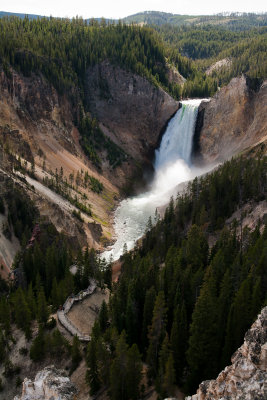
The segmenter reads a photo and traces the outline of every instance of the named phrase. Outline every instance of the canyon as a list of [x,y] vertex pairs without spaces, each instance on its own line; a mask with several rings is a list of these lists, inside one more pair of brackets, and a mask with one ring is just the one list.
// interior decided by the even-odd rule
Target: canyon
[[[151,166],[151,159],[165,125],[180,105],[161,89],[155,87],[146,79],[113,66],[108,63],[103,63],[88,71],[87,86],[88,102],[92,117],[97,117],[104,134],[125,151],[127,159],[121,165],[114,168],[110,166],[104,153],[99,154],[103,162],[100,170],[86,157],[79,143],[79,132],[74,123],[78,113],[78,103],[73,105],[69,97],[61,95],[40,75],[33,74],[29,78],[13,70],[9,76],[0,68],[0,130],[3,141],[13,154],[28,163],[28,168],[34,162],[35,180],[27,177],[28,183],[36,189],[31,191],[20,180],[19,184],[26,190],[37,205],[42,215],[55,224],[58,230],[78,239],[81,244],[100,249],[113,238],[113,212],[121,196],[125,196],[124,189],[133,187],[137,181],[142,181],[143,168]],[[92,211],[92,217],[82,213],[84,223],[79,222],[73,215],[75,208],[56,194],[52,194],[43,184],[43,179],[52,179],[62,169],[62,179],[67,180],[78,173],[86,174],[98,180],[103,186],[103,192],[99,194],[82,187],[71,192],[84,202],[83,196],[85,196]],[[2,254],[2,263],[10,267],[14,258]],[[8,157],[2,157],[1,168],[7,171],[8,167],[4,161]],[[109,97],[102,90],[103,81]],[[14,178],[9,166],[9,177]],[[78,93],[73,93],[74,98],[78,99]]]
[[[81,243],[100,249],[106,244],[114,240],[113,221],[113,212],[125,188],[139,192],[145,183],[142,179],[144,171],[150,171],[149,176],[153,173],[152,161],[154,152],[158,145],[169,120],[179,108],[179,103],[161,89],[154,86],[146,79],[117,67],[106,61],[87,70],[86,87],[86,101],[92,117],[98,118],[103,133],[128,154],[121,165],[114,168],[110,167],[105,154],[101,153],[100,157],[104,160],[101,171],[85,156],[79,142],[79,133],[74,123],[78,113],[77,104],[72,104],[69,98],[61,95],[40,75],[25,77],[13,70],[10,77],[1,69],[0,82],[0,131],[14,153],[30,162],[34,161],[37,178],[41,183],[35,186],[35,193],[29,192],[43,215],[49,218],[59,230],[78,238]],[[233,79],[228,86],[222,88],[209,102],[203,102],[199,108],[194,137],[193,154],[194,163],[201,165],[220,162],[248,148],[260,145],[266,148],[267,82],[253,82],[244,76]],[[41,186],[43,177],[51,178],[51,172],[60,171],[62,166],[64,179],[82,170],[98,180],[104,185],[104,192],[100,195],[88,190],[81,191],[87,198],[93,212],[93,217],[83,216],[85,223],[81,224],[72,215],[73,207],[66,209]],[[8,257],[2,257],[6,265]],[[46,172],[42,171],[45,162]]]
[[[7,156],[3,152],[1,160],[1,175],[6,180],[12,180],[26,191],[38,207],[41,215],[54,223],[57,229],[84,246],[88,245],[101,252],[115,239],[113,222],[115,209],[128,192],[137,194],[144,189],[145,182],[140,178],[146,170],[153,175],[153,155],[170,120],[180,107],[180,115],[185,112],[182,105],[163,90],[154,86],[146,79],[123,69],[113,66],[108,62],[103,62],[87,71],[86,86],[87,105],[91,116],[98,120],[103,133],[126,153],[126,158],[119,167],[111,168],[104,152],[99,155],[104,160],[100,171],[85,155],[79,141],[80,135],[74,121],[77,116],[78,111],[68,98],[59,94],[41,75],[24,76],[13,70],[11,78],[1,71],[0,102],[0,131],[6,148],[24,163],[29,172],[33,164],[35,177],[21,175],[12,169]],[[192,136],[193,146],[192,159],[194,163],[202,168],[208,165],[215,165],[241,152],[260,151],[266,154],[266,105],[267,85],[266,81],[254,83],[243,76],[231,81],[229,85],[223,88],[208,102],[202,102],[199,107],[195,131]],[[62,168],[64,178],[68,179],[71,174],[88,174],[98,180],[104,188],[102,193],[97,193],[81,185],[73,191],[73,196],[86,197],[92,211],[92,216],[82,212],[83,221],[78,221],[73,215],[77,208],[45,185],[44,178],[52,178]],[[263,329],[267,309],[252,327],[253,343],[247,334],[244,347],[233,358],[233,365],[241,356],[253,361],[251,348],[256,349],[258,340],[262,335],[253,333]],[[217,380],[202,384],[197,394],[191,400],[210,398],[205,396],[207,392],[216,397],[222,381],[232,382],[231,374],[235,369],[234,365],[222,373]],[[5,237],[1,247],[11,251],[2,252],[2,263],[9,268],[12,264],[15,254],[19,247],[13,234],[7,245]],[[253,382],[257,385],[262,378],[261,372],[253,370],[253,374],[243,381],[245,386]],[[34,386],[34,382],[25,381],[21,400]],[[36,378],[38,382],[43,379],[44,385],[49,384],[46,371],[39,374]],[[235,387],[240,387],[240,397],[245,390],[247,400],[253,397],[236,381]],[[233,388],[231,384],[227,390],[239,397],[239,391]],[[261,217],[266,213],[266,203],[262,202]],[[252,370],[251,364],[241,361],[245,367]],[[260,396],[263,386],[255,389]],[[260,357],[260,366],[266,366]],[[264,347],[261,354],[266,356]],[[256,209],[257,203],[250,206]],[[191,155],[187,153],[188,163]],[[193,178],[189,174],[187,179]]]

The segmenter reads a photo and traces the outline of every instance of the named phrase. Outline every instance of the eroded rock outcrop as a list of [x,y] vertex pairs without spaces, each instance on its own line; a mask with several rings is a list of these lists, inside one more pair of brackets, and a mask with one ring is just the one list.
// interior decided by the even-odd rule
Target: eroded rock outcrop
[[66,375],[63,370],[57,370],[54,366],[50,366],[45,368],[37,374],[34,381],[32,381],[29,379],[25,378],[23,383],[22,396],[17,396],[13,399],[15,400],[75,400],[76,398],[77,389]]
[[200,384],[197,394],[186,398],[186,400],[234,400],[265,400],[267,397],[267,307],[265,307],[259,315],[257,319],[245,336],[244,344],[236,351],[232,357],[232,365],[225,368],[218,376],[216,380],[205,381]]
[[205,162],[218,162],[226,159],[248,147],[255,145],[260,141],[267,139],[267,81],[261,82],[253,81],[243,75],[241,78],[233,78],[229,84],[221,89],[208,103],[202,103],[199,108],[199,112],[196,127],[194,154],[199,153]]
[[183,84],[187,81],[186,80],[173,65],[169,64],[167,64],[167,74],[169,82],[180,85],[185,85]]
[[208,75],[212,75],[213,70],[214,71],[217,71],[223,68],[230,68],[230,67],[232,63],[232,61],[229,57],[225,58],[216,62],[207,68],[206,73]]

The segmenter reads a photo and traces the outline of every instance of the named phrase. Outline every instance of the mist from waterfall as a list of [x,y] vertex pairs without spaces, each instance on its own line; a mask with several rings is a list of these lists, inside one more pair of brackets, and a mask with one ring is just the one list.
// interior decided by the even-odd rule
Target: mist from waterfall
[[114,223],[115,227],[116,241],[109,250],[102,253],[101,257],[109,261],[111,256],[115,261],[122,255],[125,242],[128,250],[133,248],[137,239],[139,239],[145,232],[148,220],[150,216],[154,218],[156,209],[166,204],[172,195],[176,195],[177,191],[177,185],[187,181],[202,173],[202,170],[195,168],[191,163],[192,144],[197,114],[199,105],[202,99],[181,101],[182,106],[169,122],[166,130],[163,136],[159,149],[156,150],[154,163],[155,175],[148,191],[137,196],[123,200],[115,211]]

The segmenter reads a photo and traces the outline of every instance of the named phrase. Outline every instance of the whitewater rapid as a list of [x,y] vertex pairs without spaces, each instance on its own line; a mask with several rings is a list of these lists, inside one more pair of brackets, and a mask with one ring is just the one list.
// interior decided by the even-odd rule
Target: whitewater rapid
[[192,144],[199,103],[205,99],[181,101],[182,105],[170,121],[164,134],[159,148],[155,152],[155,159],[154,163],[155,175],[148,191],[137,196],[123,200],[115,211],[114,226],[116,237],[116,241],[109,250],[102,253],[101,258],[105,258],[108,262],[111,258],[115,261],[122,255],[125,244],[127,245],[127,249],[130,250],[134,247],[136,241],[145,233],[149,217],[154,219],[156,209],[166,204],[172,195],[176,195],[177,191],[177,185],[192,179],[196,176],[201,174],[203,171],[194,167],[191,163]]

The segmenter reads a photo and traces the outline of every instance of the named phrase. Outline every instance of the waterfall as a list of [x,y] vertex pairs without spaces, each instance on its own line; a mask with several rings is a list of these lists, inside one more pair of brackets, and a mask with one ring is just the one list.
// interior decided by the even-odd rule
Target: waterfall
[[168,125],[167,129],[162,139],[160,147],[155,153],[155,161],[154,165],[156,171],[163,167],[164,165],[173,163],[177,160],[180,159],[184,160],[187,165],[191,165],[191,157],[192,143],[194,131],[198,108],[200,101],[196,100],[190,100],[182,102],[182,106],[171,120]]
[[154,217],[156,208],[167,203],[171,196],[177,192],[176,186],[180,183],[189,180],[200,173],[191,164],[191,158],[192,144],[199,103],[203,100],[188,100],[182,102],[182,106],[170,121],[164,134],[159,148],[155,152],[155,159],[154,163],[155,175],[149,191],[135,197],[126,199],[121,202],[116,211],[114,220],[116,237],[116,241],[111,249],[102,253],[102,257],[109,261],[111,255],[114,260],[118,259],[122,253],[125,242],[128,250],[133,248],[136,240],[144,234],[146,229],[148,218]]

